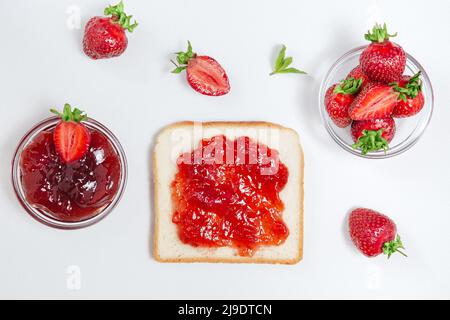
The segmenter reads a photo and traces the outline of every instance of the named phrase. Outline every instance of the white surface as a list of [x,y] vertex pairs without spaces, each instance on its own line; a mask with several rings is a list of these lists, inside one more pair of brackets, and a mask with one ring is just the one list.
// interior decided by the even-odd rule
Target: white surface
[[[101,14],[107,1],[0,1],[0,16],[3,26],[0,60],[2,97],[1,101],[0,152],[2,159],[0,166],[0,298],[450,298],[450,150],[448,146],[450,109],[448,41],[450,1],[438,1],[349,1],[344,4],[333,1],[196,1],[126,1],[127,12],[134,14],[140,25],[129,38],[129,47],[122,58],[91,62],[81,51],[82,29],[68,28],[69,11],[81,10],[81,26],[93,15]],[[304,260],[296,266],[204,264],[158,264],[150,254],[151,223],[150,152],[154,135],[163,125],[185,119],[194,120],[268,120],[292,127],[300,133],[306,157],[305,186],[305,233]],[[363,34],[376,18],[388,22],[390,29],[399,33],[398,42],[419,60],[429,73],[436,93],[435,112],[429,127],[418,144],[404,154],[388,160],[366,160],[348,154],[333,142],[320,122],[317,104],[319,84],[330,64],[344,52],[363,43]],[[129,159],[129,183],[122,202],[106,220],[84,230],[62,231],[43,226],[28,216],[16,200],[10,184],[10,159],[20,138],[33,124],[47,116],[50,105],[60,107],[66,102],[85,108],[91,116],[106,124],[121,140]],[[365,206],[385,212],[396,221],[409,255],[407,259],[401,257],[366,259],[349,242],[345,228],[347,211],[355,206]],[[231,94],[220,98],[206,97],[195,93],[186,85],[184,77],[171,74],[171,53],[185,48],[186,39],[191,40],[196,51],[214,56],[227,70],[232,86]],[[307,71],[310,76],[288,75],[268,76],[280,43],[286,44],[296,66]],[[75,291],[68,272],[81,271],[81,287]]]

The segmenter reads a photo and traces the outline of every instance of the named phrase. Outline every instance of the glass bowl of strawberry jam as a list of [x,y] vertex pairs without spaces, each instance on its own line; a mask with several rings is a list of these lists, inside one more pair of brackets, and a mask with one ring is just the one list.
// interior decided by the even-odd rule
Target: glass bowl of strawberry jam
[[322,82],[319,95],[319,109],[323,123],[327,131],[335,142],[345,150],[353,154],[364,158],[377,159],[389,158],[400,154],[411,148],[419,139],[423,134],[429,123],[433,112],[434,102],[433,89],[429,78],[425,70],[416,59],[406,52],[406,65],[403,74],[409,76],[414,76],[420,71],[421,89],[424,99],[424,104],[422,109],[416,114],[412,116],[402,118],[394,117],[395,125],[395,133],[386,150],[382,149],[374,151],[370,151],[364,154],[361,149],[354,148],[354,140],[351,133],[351,125],[344,128],[340,128],[333,122],[328,113],[324,102],[327,90],[332,86],[349,77],[351,71],[359,65],[361,54],[367,46],[362,46],[351,50],[339,58],[329,69]]
[[[75,229],[89,226],[99,221],[109,214],[119,202],[125,188],[127,173],[127,165],[124,152],[117,138],[105,126],[93,119],[87,117],[77,109],[71,112],[70,105],[66,104],[63,113],[58,116],[49,118],[39,123],[26,133],[17,147],[12,164],[12,178],[13,186],[19,201],[28,213],[37,220],[49,226],[64,229]],[[79,121],[73,121],[69,112]]]

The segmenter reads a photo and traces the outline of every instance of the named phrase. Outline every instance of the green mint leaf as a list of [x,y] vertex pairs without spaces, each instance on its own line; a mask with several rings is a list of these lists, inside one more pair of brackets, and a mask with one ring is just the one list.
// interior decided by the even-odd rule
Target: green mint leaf
[[285,69],[292,63],[293,59],[292,57],[287,57],[283,62],[281,68],[278,70],[282,70]]
[[283,44],[282,48],[279,53],[275,63],[275,67],[274,69],[275,71],[281,69],[281,67],[283,64],[285,57],[286,46],[284,45]]
[[293,61],[293,57],[285,57],[286,51],[286,47],[284,44],[281,49],[275,62],[275,65],[273,71],[269,74],[272,75],[279,73],[290,73],[305,74],[307,73],[296,68],[289,67]]
[[292,68],[289,68],[278,71],[278,73],[292,73],[301,74],[305,74],[307,73],[303,71],[296,68],[290,67]]

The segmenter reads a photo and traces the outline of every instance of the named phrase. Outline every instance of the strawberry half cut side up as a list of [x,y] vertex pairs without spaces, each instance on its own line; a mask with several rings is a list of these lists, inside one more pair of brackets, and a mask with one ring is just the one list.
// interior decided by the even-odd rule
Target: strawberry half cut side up
[[83,121],[87,120],[87,115],[82,111],[77,108],[72,109],[70,105],[66,103],[62,113],[61,113],[54,109],[49,110],[53,113],[61,117],[61,121],[57,125],[54,130],[53,137],[56,151],[61,158],[66,163],[71,163],[81,159],[87,152],[89,148],[91,139],[90,132],[82,122]]
[[364,88],[355,99],[350,107],[349,114],[353,120],[368,120],[385,118],[391,116],[392,113],[397,102],[399,93],[394,91],[394,89],[387,85],[376,83],[372,83]]
[[188,47],[186,52],[177,52],[177,62],[171,61],[176,67],[172,72],[176,74],[180,73],[184,70],[186,70],[188,82],[193,89],[202,94],[210,96],[219,96],[227,94],[230,90],[230,86],[228,77],[225,71],[217,61],[211,57],[207,56],[200,56],[193,52],[191,44],[188,40]]

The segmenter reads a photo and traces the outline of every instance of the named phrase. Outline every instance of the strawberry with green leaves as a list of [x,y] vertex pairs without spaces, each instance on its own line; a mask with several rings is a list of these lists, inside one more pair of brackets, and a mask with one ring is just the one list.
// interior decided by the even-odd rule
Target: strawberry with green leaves
[[187,79],[189,84],[194,90],[204,95],[213,96],[219,96],[227,94],[230,90],[230,86],[228,77],[225,71],[222,67],[216,60],[209,56],[201,55],[194,53],[190,42],[188,40],[188,47],[186,52],[177,52],[177,63],[172,61],[176,68],[171,73],[179,74],[186,69]]
[[390,117],[386,118],[369,120],[353,121],[351,128],[351,134],[355,143],[351,146],[355,149],[360,149],[363,156],[369,152],[381,150],[387,150],[389,142],[391,142],[395,134],[396,130],[395,121]]
[[367,257],[374,257],[380,254],[385,254],[388,258],[396,252],[406,256],[400,249],[405,249],[399,236],[397,233],[396,225],[389,217],[371,209],[363,208],[358,208],[353,210],[350,214],[348,222],[350,237],[356,247]]
[[422,110],[425,102],[424,97],[422,91],[422,82],[420,78],[421,73],[420,71],[412,77],[408,76],[403,76],[399,82],[390,83],[395,91],[399,92],[399,100],[393,111],[393,117],[401,118],[413,116]]
[[83,121],[87,120],[87,115],[82,111],[77,108],[72,109],[70,105],[66,103],[62,113],[61,113],[54,109],[49,110],[61,118],[60,122],[56,126],[53,133],[53,139],[56,151],[61,158],[66,163],[71,163],[83,158],[89,149],[91,138],[90,132],[83,123]]
[[120,56],[126,49],[128,44],[128,40],[126,35],[126,31],[133,32],[137,26],[137,22],[131,23],[132,15],[128,16],[124,11],[124,6],[122,0],[119,4],[105,8],[104,13],[105,17],[94,17],[90,19],[86,25],[83,41],[83,50],[87,56],[93,59],[102,59]]
[[362,83],[362,79],[348,78],[339,83],[334,85],[327,90],[325,97],[325,106],[328,113],[333,122],[339,127],[342,128],[346,127],[351,124],[352,120],[349,115],[349,109],[356,95],[359,91]]
[[406,55],[402,47],[390,41],[389,39],[396,36],[397,34],[392,35],[388,33],[386,25],[381,26],[377,24],[373,27],[372,32],[369,31],[364,38],[372,43],[365,48],[360,57],[360,64],[363,72],[374,82],[381,82],[387,84],[399,80],[405,70],[406,62]]

